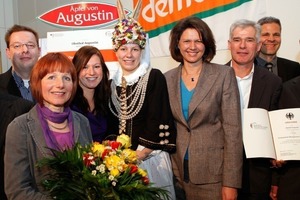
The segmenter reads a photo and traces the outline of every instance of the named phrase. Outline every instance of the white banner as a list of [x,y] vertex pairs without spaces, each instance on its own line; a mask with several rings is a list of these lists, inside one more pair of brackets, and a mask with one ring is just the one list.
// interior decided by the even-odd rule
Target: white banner
[[[229,38],[229,29],[231,24],[235,21],[239,19],[247,19],[255,21],[265,16],[266,16],[266,0],[254,0],[242,4],[236,7],[225,11],[206,18],[202,18],[208,25],[211,29],[214,35],[216,43],[217,50],[222,50],[227,49],[227,42]],[[169,38],[170,30],[155,37],[150,38],[150,56],[152,57],[169,56]]]

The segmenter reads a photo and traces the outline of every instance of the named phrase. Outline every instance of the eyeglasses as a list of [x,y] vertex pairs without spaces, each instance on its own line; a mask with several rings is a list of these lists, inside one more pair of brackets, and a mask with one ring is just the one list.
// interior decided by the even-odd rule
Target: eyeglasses
[[30,43],[23,43],[25,44],[19,43],[15,43],[10,45],[10,47],[12,47],[16,50],[21,50],[19,49],[23,48],[23,46],[26,46],[28,50],[29,49],[34,49],[37,45],[33,43],[29,42]]

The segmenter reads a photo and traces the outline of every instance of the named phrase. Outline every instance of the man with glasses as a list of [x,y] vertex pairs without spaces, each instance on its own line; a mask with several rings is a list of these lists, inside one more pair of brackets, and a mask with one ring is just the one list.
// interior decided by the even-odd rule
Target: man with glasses
[[29,79],[31,71],[40,56],[40,49],[38,43],[38,35],[35,31],[28,27],[17,25],[15,25],[6,32],[5,39],[7,45],[6,52],[7,57],[11,60],[12,66],[8,71],[0,75],[0,111],[1,109],[0,118],[0,200],[7,200],[4,190],[4,150],[7,126],[14,118],[29,111],[34,104],[30,89],[30,84]]
[[1,90],[12,95],[21,97],[28,100],[33,101],[30,90],[29,85],[29,79],[31,70],[37,61],[40,55],[40,48],[38,44],[38,40],[39,40],[37,32],[32,29],[31,28],[19,25],[15,25],[6,31],[5,39],[7,47],[6,52],[7,57],[11,60],[12,66],[8,71],[0,75],[0,90]]

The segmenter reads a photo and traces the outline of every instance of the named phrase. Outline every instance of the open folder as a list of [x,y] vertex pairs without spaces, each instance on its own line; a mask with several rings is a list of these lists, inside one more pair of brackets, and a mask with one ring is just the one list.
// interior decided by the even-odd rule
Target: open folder
[[249,108],[243,110],[243,140],[246,156],[248,158],[272,158],[278,160],[300,160],[300,108],[286,109],[277,110],[268,112],[269,111],[259,108]]

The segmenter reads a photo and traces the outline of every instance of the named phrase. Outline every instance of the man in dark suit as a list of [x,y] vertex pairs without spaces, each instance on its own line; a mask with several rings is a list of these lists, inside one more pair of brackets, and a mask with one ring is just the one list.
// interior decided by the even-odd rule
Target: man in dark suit
[[[4,158],[4,151],[6,132],[7,127],[10,122],[16,117],[20,115],[29,111],[30,109],[34,104],[33,102],[24,99],[16,96],[10,95],[6,93],[0,92],[0,111],[1,109],[0,116],[0,154],[1,157],[0,162],[0,198],[1,200],[5,200],[6,196],[4,192],[4,162],[3,164]],[[17,137],[16,140],[18,139]]]
[[281,78],[283,82],[287,81],[295,77],[300,76],[300,63],[276,56],[278,50],[279,50],[281,43],[281,24],[280,20],[274,17],[265,17],[260,19],[257,23],[261,25],[261,35],[260,39],[262,43],[262,46],[256,58],[259,65],[264,66],[277,75]]
[[[259,25],[252,21],[246,20],[238,20],[230,26],[230,38],[228,42],[228,47],[231,52],[232,58],[231,62],[226,64],[229,65],[234,69],[238,84],[240,93],[242,116],[243,114],[243,109],[248,108],[263,108],[267,110],[273,110],[278,108],[278,102],[281,90],[281,82],[280,78],[262,67],[258,66],[255,62],[255,57],[261,46],[260,37],[260,25]],[[271,168],[270,159],[262,158],[257,158],[247,159],[244,153],[242,189],[238,192],[238,200],[264,200],[268,199],[271,186]]]
[[39,38],[37,33],[32,29],[28,27],[17,25],[15,25],[6,31],[5,39],[7,47],[6,52],[7,57],[11,60],[12,66],[8,71],[0,75],[0,90],[10,94],[24,98],[33,101],[29,85],[29,79],[31,71],[33,67],[37,61],[40,55],[40,50],[38,42]]
[[283,88],[279,103],[279,107],[283,109],[286,108],[300,108],[300,76],[297,77],[292,79],[288,81],[283,84]]
[[[289,200],[300,199],[300,180],[299,182],[300,176],[300,161],[286,161],[281,164],[281,166],[273,170],[272,188],[270,194],[271,198],[275,200]],[[279,102],[279,109],[294,108],[300,108],[300,76],[297,77],[283,83],[283,87],[281,96]]]
[[[262,46],[259,53],[256,58],[258,63],[263,66],[269,66],[269,70],[280,77],[284,83],[282,93],[280,98],[279,107],[280,109],[289,108],[295,108],[300,107],[300,94],[299,96],[300,88],[300,77],[300,64],[296,62],[283,58],[276,56],[281,44],[281,29],[282,29],[280,20],[274,17],[262,17],[257,23],[261,25],[261,38]],[[294,184],[299,181],[291,178],[299,178],[300,174],[300,163],[296,161],[291,162],[286,162],[282,168],[274,169],[273,172],[272,189],[270,195],[273,199],[277,198],[286,200],[291,199],[299,199],[300,195],[299,188],[300,188],[300,184]],[[277,193],[278,185],[282,188],[279,191],[278,196]],[[298,195],[297,197],[294,195]]]
[[3,163],[4,161],[4,148],[6,129],[8,124],[17,116],[28,111],[33,103],[26,100],[33,101],[29,85],[29,79],[31,71],[40,56],[40,49],[38,43],[39,38],[37,33],[32,29],[28,27],[19,25],[14,25],[6,32],[5,39],[7,47],[6,52],[7,57],[11,60],[12,66],[9,70],[2,74],[0,74],[0,88],[1,94],[0,111],[0,143],[1,156],[0,159],[0,185],[1,199],[6,199],[4,191]]

